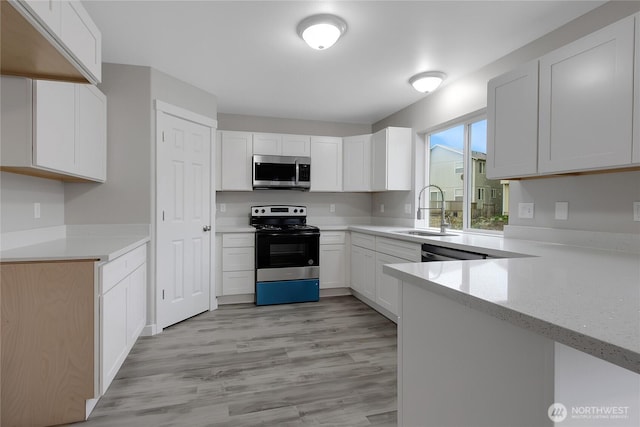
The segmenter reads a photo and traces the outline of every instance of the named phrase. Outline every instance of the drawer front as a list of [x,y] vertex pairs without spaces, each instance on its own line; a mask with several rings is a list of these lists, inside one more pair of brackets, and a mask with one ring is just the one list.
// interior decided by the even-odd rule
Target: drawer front
[[351,237],[351,241],[352,245],[361,247],[373,250],[375,250],[375,236],[371,235],[364,234],[358,233],[352,233]]
[[231,248],[236,247],[253,247],[255,244],[255,233],[225,233],[222,237],[223,247],[227,247]]
[[345,232],[321,232],[320,237],[320,244],[345,244]]
[[222,255],[222,267],[223,271],[232,271],[251,270],[252,274],[255,267],[255,261],[254,248],[223,248]]
[[417,262],[421,262],[421,244],[417,243],[413,243],[392,239],[378,237],[376,240],[376,252],[378,252],[390,255],[407,260]]
[[255,275],[254,271],[234,271],[230,272],[223,272],[222,277],[222,295],[230,295],[253,294],[255,291]]
[[117,258],[101,267],[101,294],[105,293],[114,286],[130,274],[140,266],[146,262],[147,255],[146,250],[146,244],[145,244]]

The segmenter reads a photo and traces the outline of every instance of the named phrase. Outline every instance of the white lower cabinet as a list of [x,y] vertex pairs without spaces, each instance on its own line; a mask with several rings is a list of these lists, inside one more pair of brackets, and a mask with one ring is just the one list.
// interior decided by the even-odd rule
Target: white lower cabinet
[[222,271],[222,296],[232,295],[253,294],[255,291],[255,233],[226,233],[222,235],[222,257],[221,261]]
[[351,250],[351,287],[355,290],[371,300],[375,300],[375,252],[372,250],[357,246],[352,243]]
[[400,284],[398,279],[394,278],[383,273],[383,266],[386,264],[391,264],[404,263],[408,262],[407,260],[389,255],[376,252],[375,269],[376,297],[375,302],[392,313],[398,315],[399,288]]
[[146,245],[143,245],[112,261],[99,267],[100,285],[100,388],[100,395],[105,393],[137,339],[140,335],[146,323],[146,294],[147,282]]
[[365,298],[363,301],[392,320],[397,321],[399,297],[399,281],[383,273],[383,265],[390,264],[420,262],[421,258],[421,244],[382,237],[378,237],[360,233],[352,233],[351,240],[351,288]]
[[346,239],[346,232],[321,232],[320,241],[320,289],[347,287],[347,252],[345,243]]

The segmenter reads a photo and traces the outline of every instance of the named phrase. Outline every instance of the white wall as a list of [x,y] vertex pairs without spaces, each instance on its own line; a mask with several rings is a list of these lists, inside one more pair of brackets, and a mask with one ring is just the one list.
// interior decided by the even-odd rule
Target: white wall
[[[64,225],[64,184],[60,181],[33,177],[5,172],[0,172],[0,233],[19,231],[38,228]],[[41,203],[41,215],[39,219],[34,219],[34,203]]]
[[327,136],[336,136],[340,137],[358,135],[371,133],[371,125],[365,124],[339,123],[308,120],[288,119],[230,114],[218,113],[218,123],[219,129],[226,130],[279,133]]
[[[423,132],[458,118],[486,108],[486,87],[488,80],[605,26],[640,10],[640,2],[610,2],[592,11],[556,30],[463,78],[446,84],[435,92],[426,96],[421,100],[374,124],[373,132],[388,126],[413,127],[416,151],[416,160],[413,166],[418,175],[422,175],[424,156],[420,151],[424,149],[424,142],[415,138],[415,134]],[[414,214],[405,214],[403,208],[405,203],[411,203],[414,211],[417,196],[413,191],[401,193],[379,193],[374,196],[373,201],[375,219],[394,218],[411,218]],[[638,200],[638,192],[617,191],[616,186],[620,180],[614,174],[598,175],[597,181],[611,190],[600,214],[611,214],[615,216],[628,209],[631,200]],[[546,219],[548,215],[541,215],[526,225],[535,226],[549,226],[579,229],[600,229],[603,225],[601,220],[592,223],[593,215],[571,217],[562,223],[551,223]],[[590,189],[592,181],[584,177],[563,181],[563,190],[575,197],[573,205],[592,206],[586,199],[594,197]],[[514,212],[513,205],[523,198],[522,192],[528,192],[540,195],[555,182],[543,180],[534,183],[532,179],[511,187],[511,198],[510,211]],[[630,229],[628,225],[610,222],[606,231],[623,232]],[[548,203],[546,197],[541,199],[541,208]],[[381,213],[379,209],[380,204],[385,204],[385,212]],[[419,190],[422,182],[416,178],[416,186]]]

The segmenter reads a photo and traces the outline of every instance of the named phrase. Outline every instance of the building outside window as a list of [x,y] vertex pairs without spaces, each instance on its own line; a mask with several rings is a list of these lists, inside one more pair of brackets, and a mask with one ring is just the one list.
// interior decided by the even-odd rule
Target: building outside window
[[[508,182],[486,179],[486,118],[476,117],[445,129],[434,132],[427,135],[427,153],[426,182],[442,187],[445,201],[440,200],[440,194],[430,189],[428,227],[438,227],[440,223],[440,207],[444,202],[446,218],[454,230],[474,229],[502,231],[504,226],[508,221],[508,214],[505,210],[504,197],[508,202]],[[491,198],[486,197],[490,194]]]

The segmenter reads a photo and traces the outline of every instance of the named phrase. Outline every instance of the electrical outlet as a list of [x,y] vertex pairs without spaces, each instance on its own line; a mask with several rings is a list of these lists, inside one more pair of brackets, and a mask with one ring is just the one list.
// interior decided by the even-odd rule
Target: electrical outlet
[[220,212],[222,213],[226,212],[226,205],[225,203],[221,203],[219,206],[220,208]]
[[380,204],[380,212],[383,213],[384,213],[384,204]]
[[635,202],[633,203],[634,221],[640,221],[640,202]]
[[558,220],[567,220],[568,218],[568,202],[556,202],[555,205],[555,219]]
[[532,219],[534,216],[534,203],[519,203],[518,208],[518,217],[524,219]]
[[41,204],[37,202],[33,204],[34,211],[33,216],[34,214],[34,219],[39,219],[41,216]]
[[329,209],[330,213],[335,213],[336,207],[335,209],[335,204],[330,204]]
[[407,214],[411,214],[412,212],[411,204],[405,204],[404,209],[404,213]]

